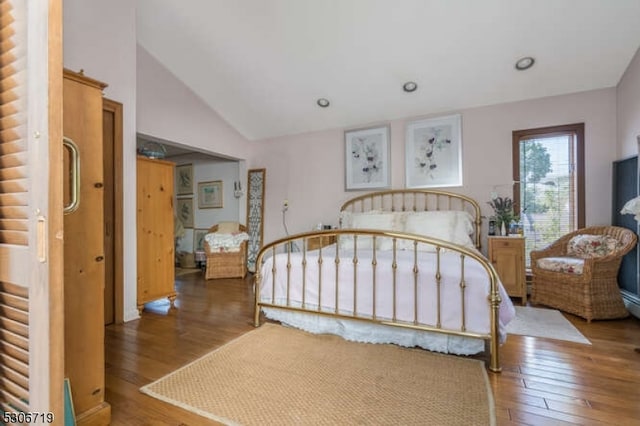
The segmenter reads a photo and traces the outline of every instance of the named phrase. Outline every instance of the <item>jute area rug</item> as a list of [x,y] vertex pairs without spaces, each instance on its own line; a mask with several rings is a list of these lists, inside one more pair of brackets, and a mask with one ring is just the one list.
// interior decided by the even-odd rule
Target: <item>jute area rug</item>
[[569,341],[578,343],[591,344],[591,342],[572,324],[563,315],[560,311],[553,309],[548,309],[516,306],[516,316],[507,326],[507,333]]
[[201,268],[184,268],[176,267],[175,270],[175,277],[177,277],[191,274],[201,272]]
[[336,336],[312,334],[275,324],[267,323],[186,366],[142,388],[143,393],[228,425],[351,425],[355,424],[422,425],[495,425],[494,401],[483,361],[394,346],[350,342]]

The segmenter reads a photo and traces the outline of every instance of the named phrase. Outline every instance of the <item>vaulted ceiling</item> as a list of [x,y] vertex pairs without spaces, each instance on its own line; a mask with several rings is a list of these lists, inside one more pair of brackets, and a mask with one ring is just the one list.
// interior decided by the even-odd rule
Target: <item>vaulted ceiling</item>
[[[332,128],[344,128],[393,119],[616,86],[640,44],[640,0],[179,0],[137,0],[137,30],[139,43],[248,139],[255,140]],[[515,60],[530,55],[537,61],[530,70],[519,72],[514,69]],[[403,92],[402,85],[408,81],[415,81],[419,88],[413,93]],[[328,108],[319,108],[317,98],[327,98],[331,103]]]

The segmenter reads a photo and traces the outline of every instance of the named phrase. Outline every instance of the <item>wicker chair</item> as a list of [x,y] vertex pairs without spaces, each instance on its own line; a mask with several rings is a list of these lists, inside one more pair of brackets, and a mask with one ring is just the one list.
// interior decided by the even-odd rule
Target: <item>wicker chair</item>
[[[242,241],[239,252],[216,252],[211,250],[207,242],[205,240],[204,245],[206,256],[206,266],[205,277],[208,281],[209,279],[228,278],[245,278],[247,271],[247,262],[246,258],[247,246],[247,241]],[[209,228],[208,233],[222,232],[223,233],[246,232],[246,227],[236,222],[223,222]]]
[[[622,257],[634,247],[637,241],[637,235],[629,229],[613,226],[595,226],[581,229],[567,234],[543,249],[531,252],[532,284],[532,303],[546,305],[582,317],[589,322],[594,319],[607,319],[622,318],[628,316],[617,282],[617,277]],[[611,253],[601,257],[586,258],[568,254],[569,246],[573,238],[580,235],[585,236],[609,236],[618,240],[617,246]],[[582,273],[576,273],[570,269],[566,272],[556,271],[541,267],[546,261],[577,262],[582,268]]]

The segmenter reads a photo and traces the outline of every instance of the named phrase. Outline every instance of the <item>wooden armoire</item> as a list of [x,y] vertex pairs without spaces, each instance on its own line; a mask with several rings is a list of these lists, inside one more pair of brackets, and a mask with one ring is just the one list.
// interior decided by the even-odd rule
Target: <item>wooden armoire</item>
[[64,264],[65,376],[69,379],[77,425],[106,425],[110,423],[110,405],[105,402],[104,299],[104,287],[105,271],[103,201],[103,90],[107,85],[78,73],[65,70],[63,85],[63,128],[65,152],[65,176],[63,182],[65,205],[64,228]]
[[142,311],[146,303],[167,297],[172,307],[176,297],[175,286],[175,270],[174,209],[173,205],[174,195],[174,174],[175,164],[171,162],[139,156],[137,162],[137,300],[138,311]]

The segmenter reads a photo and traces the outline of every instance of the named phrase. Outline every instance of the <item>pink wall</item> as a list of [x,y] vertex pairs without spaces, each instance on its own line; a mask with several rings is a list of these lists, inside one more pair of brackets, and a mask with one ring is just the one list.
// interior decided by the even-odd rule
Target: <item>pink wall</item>
[[221,118],[219,114],[208,106],[192,91],[172,74],[147,51],[138,44],[137,54],[137,132],[188,146],[211,153],[243,160],[249,157],[252,146],[242,135]]
[[[580,93],[457,111],[462,114],[464,187],[450,189],[469,195],[480,201],[485,214],[491,213],[486,203],[493,189],[503,195],[510,194],[512,177],[511,148],[511,132],[515,130],[554,125],[584,122],[586,135],[586,174],[587,224],[610,223],[611,162],[615,159],[616,112],[616,90],[611,88]],[[284,236],[281,209],[283,200],[288,200],[287,225],[291,233],[311,230],[318,222],[337,225],[337,214],[340,204],[358,192],[344,192],[344,145],[343,128],[256,142],[255,155],[259,166],[267,168],[265,214],[265,242]],[[415,117],[388,121],[391,127],[392,188],[404,188],[404,128]]]
[[[124,110],[123,170],[124,188],[124,316],[126,321],[138,318],[136,298],[137,273],[136,256],[136,131],[191,146],[197,149],[245,160],[250,164],[251,144],[223,121],[217,113],[202,103],[200,99],[142,49],[138,49],[136,42],[135,2],[124,0],[115,0],[108,2],[96,0],[66,0],[64,7],[64,66],[76,71],[83,69],[86,75],[107,83],[106,96],[123,104]],[[240,167],[242,175],[246,176],[246,167],[243,161]],[[243,218],[245,203],[241,203]]]
[[[105,91],[105,96],[123,104],[123,180],[124,188],[136,188],[136,42],[135,3],[128,0],[113,0],[108,2],[97,0],[65,0],[63,12],[64,36],[63,40],[64,66],[74,71],[84,70],[85,75],[109,84]],[[137,276],[136,255],[136,189],[124,192],[123,208],[124,212],[124,259],[124,312],[125,320],[137,318],[136,291]]]
[[[283,199],[291,202],[286,220],[291,232],[310,230],[318,222],[336,224],[339,204],[358,193],[344,191],[344,128],[249,143],[144,50],[136,46],[135,3],[125,0],[66,0],[64,10],[64,65],[75,70],[84,69],[87,75],[108,83],[107,96],[124,104],[124,187],[125,236],[125,319],[136,319],[135,164],[135,131],[193,147],[197,149],[246,160],[246,167],[266,167],[265,242],[284,235],[281,211]],[[640,133],[640,67],[638,54],[617,89],[619,115],[617,140],[616,137],[616,88],[459,111],[463,122],[464,187],[453,189],[480,199],[486,214],[488,206],[484,204],[493,188],[505,195],[509,192],[511,179],[511,130],[585,121],[586,125],[587,199],[587,224],[609,223],[611,162],[616,158],[616,140],[620,157],[636,154],[635,135]],[[404,127],[414,117],[390,121],[392,149],[392,187],[404,187]],[[240,173],[246,175],[246,168],[242,163]]]
[[638,154],[638,145],[636,137],[640,134],[640,49],[635,55],[617,87],[617,121],[618,151],[617,159],[621,159]]

